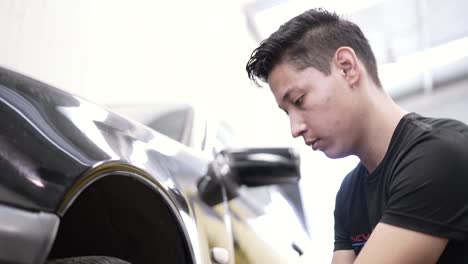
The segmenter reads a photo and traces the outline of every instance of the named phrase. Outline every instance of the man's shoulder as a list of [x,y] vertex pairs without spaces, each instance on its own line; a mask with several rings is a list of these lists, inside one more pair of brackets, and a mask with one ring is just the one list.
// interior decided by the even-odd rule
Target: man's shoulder
[[455,119],[443,118],[433,118],[414,115],[411,121],[414,127],[413,133],[418,133],[418,136],[411,141],[416,141],[417,145],[421,145],[426,148],[439,150],[436,152],[460,149],[466,149],[468,146],[468,126],[464,123]]
[[400,131],[399,141],[397,144],[397,152],[409,153],[418,152],[418,150],[429,148],[429,149],[438,148],[443,145],[445,149],[456,148],[466,148],[468,145],[468,126],[464,123],[455,119],[426,117],[413,113],[404,116],[405,122]]
[[455,133],[462,134],[468,137],[468,125],[460,121],[455,119],[445,118],[438,118],[422,116],[415,113],[411,113],[404,117],[406,118],[411,129],[422,132],[433,133],[437,132],[438,133],[442,132],[443,133]]

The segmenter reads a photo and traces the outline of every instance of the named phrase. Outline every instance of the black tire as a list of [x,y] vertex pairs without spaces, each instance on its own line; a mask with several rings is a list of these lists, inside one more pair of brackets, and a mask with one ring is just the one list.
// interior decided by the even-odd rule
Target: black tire
[[47,261],[47,264],[131,264],[128,262],[117,258],[102,256],[85,256],[81,257],[73,257],[60,259],[56,259]]

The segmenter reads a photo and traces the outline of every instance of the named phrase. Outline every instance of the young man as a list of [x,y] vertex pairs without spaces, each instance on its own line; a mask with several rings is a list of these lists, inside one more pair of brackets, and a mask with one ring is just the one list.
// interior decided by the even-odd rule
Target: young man
[[338,158],[355,154],[360,160],[358,166],[346,176],[337,195],[335,211],[335,247],[332,263],[468,263],[468,126],[455,120],[429,118],[404,111],[383,91],[378,75],[376,61],[368,42],[358,26],[324,10],[314,9],[301,14],[283,25],[254,51],[246,67],[249,77],[255,81],[260,80],[268,83],[280,108],[289,115],[292,137],[301,137],[312,149],[321,151],[331,158]]

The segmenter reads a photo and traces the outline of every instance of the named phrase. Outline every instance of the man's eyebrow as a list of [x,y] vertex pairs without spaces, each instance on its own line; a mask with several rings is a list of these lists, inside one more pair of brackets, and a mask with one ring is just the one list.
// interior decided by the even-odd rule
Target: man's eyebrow
[[278,108],[285,112],[288,116],[289,115],[288,112],[279,105],[278,104]]
[[290,96],[291,93],[293,89],[291,88],[289,89],[282,95],[281,100],[278,105],[278,107],[282,110],[288,115],[288,112],[284,109],[281,107],[281,103],[282,103],[287,100]]
[[290,94],[292,89],[288,89],[283,95],[281,99],[281,102],[283,102],[289,98]]

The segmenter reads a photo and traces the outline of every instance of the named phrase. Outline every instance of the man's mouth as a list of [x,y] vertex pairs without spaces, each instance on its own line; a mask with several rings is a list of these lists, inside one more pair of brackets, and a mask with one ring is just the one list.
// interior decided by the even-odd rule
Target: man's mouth
[[321,140],[317,138],[318,139],[316,139],[309,141],[306,142],[307,145],[312,147],[314,149],[312,150],[317,150],[318,146],[318,142]]
[[312,145],[312,148],[314,151],[318,149],[319,148],[319,144],[317,144],[321,141],[318,139],[317,139],[313,141],[311,147]]

